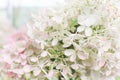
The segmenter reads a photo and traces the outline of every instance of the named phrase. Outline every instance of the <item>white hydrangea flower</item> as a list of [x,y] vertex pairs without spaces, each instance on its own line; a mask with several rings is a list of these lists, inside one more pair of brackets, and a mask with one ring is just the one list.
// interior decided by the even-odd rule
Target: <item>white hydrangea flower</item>
[[[3,62],[3,65],[5,65],[5,69],[1,70],[11,76],[14,77],[19,80],[29,79],[36,80],[46,80],[44,79],[53,80],[58,80],[56,79],[65,80],[115,80],[116,77],[120,75],[120,57],[119,59],[120,53],[120,40],[119,42],[120,36],[120,13],[119,15],[120,10],[114,5],[118,2],[115,0],[65,0],[66,4],[64,5],[57,6],[52,8],[46,8],[41,10],[39,14],[35,16],[33,15],[34,20],[28,26],[28,39],[17,41],[12,44],[8,44],[8,45],[3,47],[2,56],[0,56],[1,60],[0,62]],[[10,72],[9,70],[14,70]]]

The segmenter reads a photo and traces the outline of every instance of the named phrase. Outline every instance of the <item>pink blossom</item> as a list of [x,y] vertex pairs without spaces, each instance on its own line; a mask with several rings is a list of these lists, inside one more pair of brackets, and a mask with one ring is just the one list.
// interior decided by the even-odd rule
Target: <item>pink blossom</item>
[[13,72],[8,72],[8,76],[10,77],[14,77],[18,75],[17,74]]
[[9,63],[5,63],[5,68],[9,69],[11,66]]
[[25,28],[24,30],[22,29],[18,29],[18,30],[14,32],[8,36],[9,40],[8,38],[8,43],[15,42],[15,41],[24,40],[28,38],[26,32]]

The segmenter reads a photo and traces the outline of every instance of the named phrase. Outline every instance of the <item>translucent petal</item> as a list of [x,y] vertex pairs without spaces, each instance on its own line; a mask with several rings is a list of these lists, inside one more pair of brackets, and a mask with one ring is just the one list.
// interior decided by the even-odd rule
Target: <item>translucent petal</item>
[[80,53],[76,53],[78,54],[78,58],[82,60],[84,60],[88,59],[89,54],[87,53],[82,52],[84,53],[82,53],[81,51]]
[[30,61],[33,62],[37,62],[38,60],[38,58],[34,56],[30,58]]
[[41,70],[39,68],[35,68],[37,69],[33,70],[33,74],[34,76],[38,76],[40,74]]
[[58,41],[58,39],[53,39],[52,43],[52,47],[53,46],[57,45]]
[[45,51],[43,51],[40,56],[42,57],[46,57],[47,56],[49,52]]
[[31,71],[31,66],[27,65],[26,64],[23,68],[23,70],[26,74],[27,73]]
[[71,62],[75,62],[76,60],[76,54],[74,54],[70,56],[70,60]]
[[72,56],[70,55],[75,54],[75,51],[72,49],[68,49],[66,50],[65,50],[64,54],[67,56]]
[[91,36],[92,34],[92,29],[88,27],[88,28],[85,29],[85,35],[87,36]]
[[77,32],[83,32],[85,28],[84,26],[80,26],[77,28]]
[[70,66],[75,70],[77,70],[79,68],[78,64],[74,64]]

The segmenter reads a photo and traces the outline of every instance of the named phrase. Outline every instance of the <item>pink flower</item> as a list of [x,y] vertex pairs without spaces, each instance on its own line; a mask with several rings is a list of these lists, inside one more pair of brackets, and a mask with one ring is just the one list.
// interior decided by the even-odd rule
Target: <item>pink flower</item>
[[19,52],[19,54],[24,54],[24,53],[29,46],[30,46],[31,42],[29,39],[28,39],[25,46],[24,45],[24,49]]
[[45,40],[48,39],[49,36],[48,35],[46,32],[42,32],[40,33],[41,39]]
[[14,77],[18,75],[17,74],[13,72],[8,72],[8,76],[10,77]]
[[11,35],[9,37],[9,42],[13,42],[21,40],[25,40],[27,37],[26,33],[22,31],[18,31],[16,32],[15,32]]
[[16,40],[24,40],[26,36],[24,32],[18,31],[20,32],[18,32],[14,34],[13,34],[11,38],[15,39]]
[[9,69],[11,66],[9,63],[5,63],[5,68]]

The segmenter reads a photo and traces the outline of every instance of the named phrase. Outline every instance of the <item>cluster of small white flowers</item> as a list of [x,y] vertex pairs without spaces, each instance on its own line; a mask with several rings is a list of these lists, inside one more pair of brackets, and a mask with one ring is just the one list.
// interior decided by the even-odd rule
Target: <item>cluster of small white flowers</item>
[[115,2],[118,2],[116,1],[108,0],[65,0],[66,4],[55,8],[48,8],[40,12],[41,13],[33,18],[35,18],[32,23],[28,25],[28,35],[30,39],[31,42],[29,46],[23,50],[24,52],[17,54],[13,52],[12,55],[15,55],[12,57],[17,57],[12,62],[12,64],[10,68],[8,68],[8,71],[17,75],[17,77],[21,80],[76,80],[115,80],[117,76],[120,76],[120,41],[119,43],[120,35],[120,13],[119,9],[115,6]]

